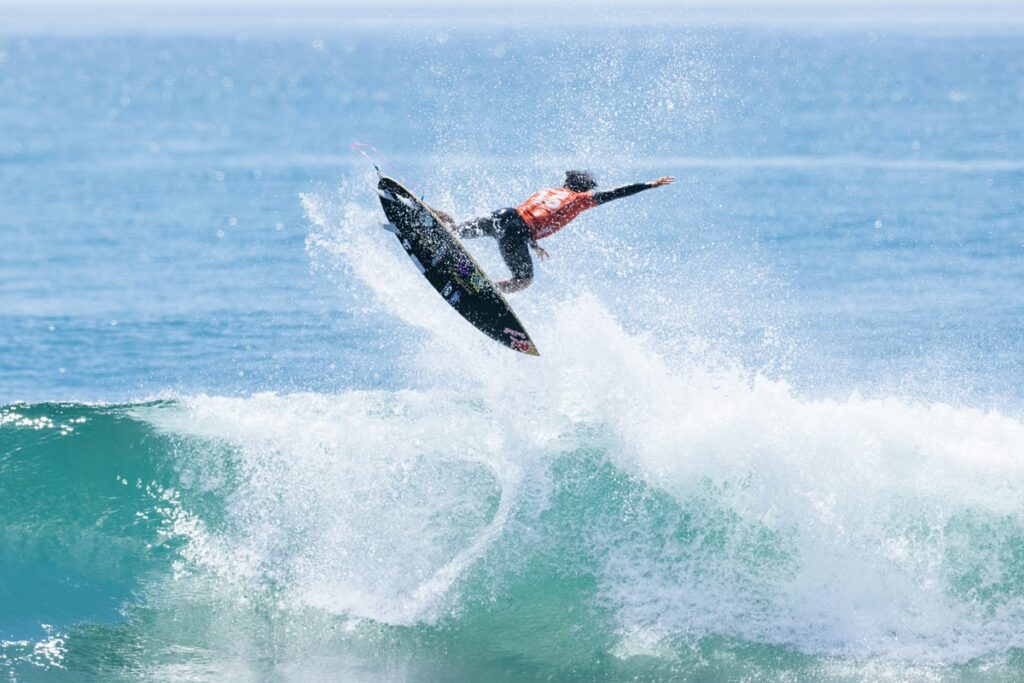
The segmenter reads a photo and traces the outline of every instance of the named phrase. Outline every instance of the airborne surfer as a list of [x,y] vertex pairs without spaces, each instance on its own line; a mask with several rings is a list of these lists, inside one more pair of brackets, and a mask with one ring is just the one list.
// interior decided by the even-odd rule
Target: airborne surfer
[[612,200],[629,196],[645,190],[674,183],[674,176],[665,176],[648,182],[631,184],[596,192],[597,184],[589,171],[567,170],[562,187],[543,189],[533,194],[519,206],[500,209],[488,215],[457,224],[442,212],[436,212],[449,221],[461,238],[492,237],[497,240],[501,255],[513,276],[509,279],[495,283],[500,290],[506,293],[519,291],[529,286],[533,279],[533,264],[529,249],[535,250],[542,261],[549,256],[537,241],[555,233],[577,217],[581,212]]

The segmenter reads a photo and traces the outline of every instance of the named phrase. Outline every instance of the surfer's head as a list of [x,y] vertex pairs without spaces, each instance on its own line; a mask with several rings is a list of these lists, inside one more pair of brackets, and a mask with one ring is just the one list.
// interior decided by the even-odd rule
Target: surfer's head
[[565,176],[564,187],[575,192],[587,192],[598,186],[592,175],[589,171],[579,170],[567,170]]

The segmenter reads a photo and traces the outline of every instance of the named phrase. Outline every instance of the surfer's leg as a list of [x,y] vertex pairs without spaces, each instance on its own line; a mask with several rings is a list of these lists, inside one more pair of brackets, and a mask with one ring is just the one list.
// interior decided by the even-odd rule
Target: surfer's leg
[[512,278],[509,282],[510,287],[504,291],[515,291],[529,285],[533,279],[534,271],[532,258],[529,252],[530,233],[525,223],[519,215],[513,211],[509,214],[502,215],[502,235],[499,239],[499,249],[502,257],[512,274]]
[[497,213],[477,218],[459,224],[454,227],[457,235],[462,238],[475,238],[483,236],[488,236],[498,238],[500,234],[497,227]]

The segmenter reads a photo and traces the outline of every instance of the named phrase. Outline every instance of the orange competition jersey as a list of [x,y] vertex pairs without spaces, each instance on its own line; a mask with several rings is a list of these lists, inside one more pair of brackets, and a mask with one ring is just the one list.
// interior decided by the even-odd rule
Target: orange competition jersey
[[539,191],[531,196],[522,204],[515,209],[528,226],[534,241],[551,235],[563,227],[585,210],[597,205],[591,192],[579,193],[563,188],[552,188]]

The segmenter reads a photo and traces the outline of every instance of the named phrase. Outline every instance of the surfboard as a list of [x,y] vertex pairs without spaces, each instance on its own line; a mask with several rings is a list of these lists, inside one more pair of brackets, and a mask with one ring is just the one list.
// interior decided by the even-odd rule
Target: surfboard
[[394,234],[414,265],[443,299],[465,319],[483,333],[503,345],[528,355],[539,355],[534,343],[503,295],[447,225],[424,203],[397,181],[385,175],[380,175],[377,190],[388,223],[383,224],[384,229]]

